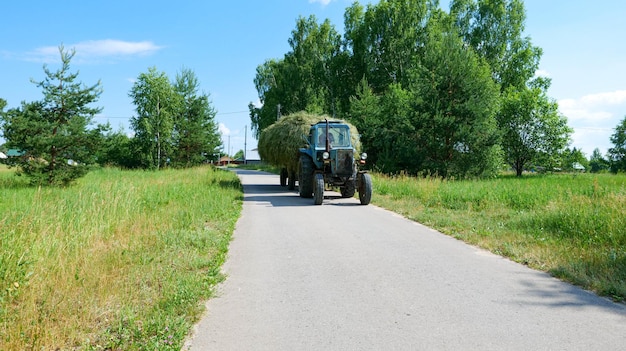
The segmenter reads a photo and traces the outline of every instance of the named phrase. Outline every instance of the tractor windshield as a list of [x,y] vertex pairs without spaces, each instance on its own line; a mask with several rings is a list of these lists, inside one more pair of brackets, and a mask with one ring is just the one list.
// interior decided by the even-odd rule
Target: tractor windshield
[[[332,125],[332,123],[329,127],[329,131],[328,136],[330,143],[330,147],[350,147],[351,145],[350,134],[348,126],[344,125]],[[325,148],[326,138],[326,126],[321,127],[317,128],[317,133],[316,137],[317,143],[317,148]]]

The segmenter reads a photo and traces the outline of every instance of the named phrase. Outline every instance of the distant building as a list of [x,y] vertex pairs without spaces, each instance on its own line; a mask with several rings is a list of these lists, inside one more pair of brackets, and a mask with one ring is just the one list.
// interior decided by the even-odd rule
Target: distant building
[[25,154],[23,151],[16,149],[9,149],[6,154],[7,157],[19,157],[24,155]]
[[581,164],[577,162],[574,162],[572,165],[573,170],[583,172],[585,171],[585,167]]
[[218,164],[218,165],[223,166],[227,165],[231,163],[235,160],[228,156],[223,156],[219,159]]

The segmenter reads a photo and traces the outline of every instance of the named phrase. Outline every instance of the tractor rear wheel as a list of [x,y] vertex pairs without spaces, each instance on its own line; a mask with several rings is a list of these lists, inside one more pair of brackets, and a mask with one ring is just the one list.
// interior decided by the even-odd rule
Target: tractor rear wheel
[[351,180],[346,181],[345,185],[341,187],[340,186],[340,190],[342,198],[350,198],[354,196],[356,189],[356,183],[355,179],[351,179]]
[[299,188],[299,193],[300,197],[305,198],[309,198],[313,197],[313,164],[311,158],[305,155],[301,155],[299,163],[299,172],[298,176]]
[[280,172],[280,184],[283,188],[284,187],[287,185],[288,173],[287,169],[286,168],[282,168]]
[[361,204],[363,205],[367,205],[370,203],[372,194],[372,182],[370,174],[366,173],[362,173],[364,174],[361,174],[361,178],[359,190],[359,199]]
[[288,190],[293,190],[295,189],[296,177],[293,171],[291,171],[288,173],[287,186]]
[[319,173],[315,173],[315,179],[314,200],[314,204],[317,205],[321,205],[323,201],[324,193],[324,178],[323,174]]

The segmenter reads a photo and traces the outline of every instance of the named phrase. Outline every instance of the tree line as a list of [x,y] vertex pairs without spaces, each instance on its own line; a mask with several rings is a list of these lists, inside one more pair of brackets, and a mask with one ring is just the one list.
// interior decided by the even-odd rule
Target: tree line
[[22,102],[20,107],[4,110],[7,104],[5,100],[0,99],[0,130],[7,143],[2,148],[17,150],[18,156],[7,159],[9,166],[17,167],[18,175],[26,175],[32,184],[65,185],[86,174],[91,167],[95,165],[157,170],[166,167],[191,167],[215,159],[220,151],[221,141],[215,117],[216,113],[207,94],[199,92],[199,82],[193,70],[183,68],[172,81],[162,72],[153,67],[140,74],[129,93],[137,114],[129,120],[134,136],[130,137],[122,130],[113,131],[108,123],[93,126],[93,117],[103,109],[94,106],[102,92],[101,81],[89,87],[77,81],[78,73],[70,72],[70,62],[76,52],[65,50],[61,45],[60,49],[61,67],[56,71],[52,71],[44,64],[45,79],[39,82],[33,81],[43,92],[42,101]]
[[452,177],[492,176],[506,164],[518,174],[533,167],[552,169],[562,166],[566,159],[577,159],[579,150],[567,148],[572,130],[567,124],[567,118],[559,113],[557,103],[547,95],[551,79],[536,75],[542,52],[524,33],[525,13],[523,0],[451,0],[449,12],[443,11],[436,0],[382,0],[377,3],[364,6],[356,2],[345,10],[343,36],[329,20],[318,22],[315,16],[299,17],[288,41],[290,49],[281,59],[269,59],[257,67],[254,82],[262,106],[249,105],[251,125],[257,136],[281,115],[302,111],[327,114],[350,121],[359,129],[363,146],[375,168],[386,173],[404,172]]

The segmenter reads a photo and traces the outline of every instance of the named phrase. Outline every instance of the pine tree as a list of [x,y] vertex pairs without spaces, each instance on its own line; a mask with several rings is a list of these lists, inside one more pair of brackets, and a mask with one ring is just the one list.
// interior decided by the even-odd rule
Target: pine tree
[[94,116],[102,109],[89,106],[97,101],[102,91],[100,82],[90,86],[86,86],[76,81],[79,73],[70,73],[70,62],[76,51],[66,51],[62,45],[59,49],[61,59],[61,68],[54,72],[44,65],[45,79],[40,82],[33,81],[43,92],[43,100],[29,103],[23,102],[20,108],[14,108],[2,114],[4,136],[9,147],[18,149],[24,154],[18,159],[13,161],[12,165],[18,167],[18,174],[29,176],[31,184],[67,185],[88,172],[88,167],[95,162],[94,156],[100,134],[98,129],[87,130]]

